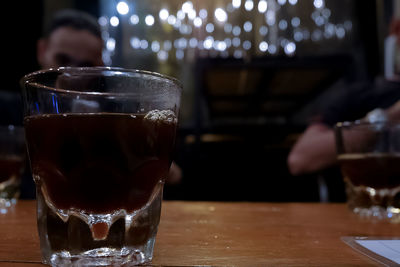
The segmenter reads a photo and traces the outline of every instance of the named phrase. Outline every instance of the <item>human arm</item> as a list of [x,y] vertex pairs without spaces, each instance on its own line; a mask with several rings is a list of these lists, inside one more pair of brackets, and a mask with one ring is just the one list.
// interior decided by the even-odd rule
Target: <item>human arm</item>
[[[333,165],[336,163],[336,153],[334,130],[326,124],[320,123],[315,123],[310,125],[299,139],[290,152],[288,158],[288,167],[292,175],[297,175],[315,172],[324,169]],[[398,101],[383,111],[384,115],[390,121],[400,121],[400,101]],[[369,121],[370,112],[368,115],[360,120]]]
[[336,157],[335,138],[333,129],[327,125],[322,123],[314,123],[308,127],[291,150],[288,157],[288,164],[289,170],[292,175],[297,175],[314,172],[336,164]]
[[166,178],[166,183],[169,184],[177,184],[181,182],[182,176],[182,170],[179,165],[178,165],[174,162],[172,162],[167,179]]
[[392,121],[400,121],[400,100],[387,109],[385,111],[386,114],[388,119]]

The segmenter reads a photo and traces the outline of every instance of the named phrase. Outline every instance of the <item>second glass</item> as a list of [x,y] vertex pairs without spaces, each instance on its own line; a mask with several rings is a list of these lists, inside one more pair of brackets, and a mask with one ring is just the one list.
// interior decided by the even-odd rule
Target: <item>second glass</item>
[[160,214],[163,185],[171,164],[180,103],[181,85],[177,80],[155,73],[115,68],[61,68],[36,72],[26,76],[21,80],[25,109],[24,125],[31,167],[37,190],[38,226],[43,262],[54,265],[77,265],[81,266],[122,265],[126,266],[145,263],[151,261]]
[[351,210],[362,217],[380,219],[387,219],[393,222],[400,222],[400,124],[393,122],[364,123],[360,122],[347,122],[336,125],[336,138],[338,154],[338,159],[340,163],[346,186],[347,198],[347,202]]

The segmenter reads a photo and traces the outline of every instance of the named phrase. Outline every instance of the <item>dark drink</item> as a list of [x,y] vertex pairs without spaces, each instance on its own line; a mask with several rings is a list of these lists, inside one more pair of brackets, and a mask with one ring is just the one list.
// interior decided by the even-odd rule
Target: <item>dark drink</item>
[[66,210],[72,209],[97,214],[108,214],[121,209],[131,212],[141,208],[146,204],[159,181],[165,179],[170,166],[176,128],[176,121],[167,116],[153,116],[138,114],[121,114],[99,113],[97,114],[59,114],[30,116],[25,118],[26,135],[33,174],[36,181],[41,187],[43,193],[57,209]]
[[376,189],[388,189],[400,186],[400,154],[371,153],[369,154],[343,154],[338,157],[344,177],[350,181],[355,186],[364,186]]

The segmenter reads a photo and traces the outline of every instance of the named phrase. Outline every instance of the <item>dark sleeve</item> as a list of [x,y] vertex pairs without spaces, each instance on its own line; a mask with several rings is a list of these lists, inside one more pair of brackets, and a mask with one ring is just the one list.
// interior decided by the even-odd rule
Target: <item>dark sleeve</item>
[[361,118],[369,111],[369,107],[367,99],[370,98],[371,88],[369,84],[362,83],[347,88],[343,88],[327,105],[322,112],[322,122],[330,126],[334,126],[337,122],[348,121],[353,121]]
[[10,92],[4,91],[0,91],[0,124],[3,125],[22,125],[23,119],[23,108],[22,101],[20,93]]

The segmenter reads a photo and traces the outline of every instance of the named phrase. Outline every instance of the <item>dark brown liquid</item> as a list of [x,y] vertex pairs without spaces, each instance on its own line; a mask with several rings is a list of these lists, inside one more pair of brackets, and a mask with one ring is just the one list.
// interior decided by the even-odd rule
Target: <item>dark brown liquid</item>
[[30,116],[25,118],[26,136],[33,174],[39,184],[43,184],[51,201],[56,208],[63,209],[76,209],[94,213],[109,213],[115,210],[124,209],[131,212],[145,205],[158,182],[166,178],[170,165],[176,129],[176,123],[148,119],[143,115],[97,113],[99,114],[62,114]]
[[0,183],[4,182],[8,180],[13,177],[19,177],[24,167],[24,161],[23,157],[13,156],[8,156],[6,157],[0,157]]
[[354,186],[367,186],[375,189],[392,188],[400,186],[400,154],[351,154],[349,155],[340,155],[338,159],[341,165],[342,172],[345,178],[349,179]]

